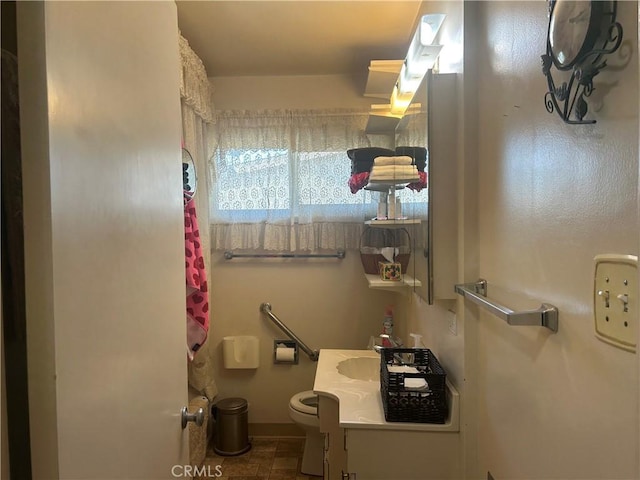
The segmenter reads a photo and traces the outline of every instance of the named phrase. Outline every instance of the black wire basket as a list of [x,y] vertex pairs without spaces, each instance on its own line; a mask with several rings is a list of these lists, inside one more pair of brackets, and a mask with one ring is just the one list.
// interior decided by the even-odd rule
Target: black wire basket
[[[446,373],[435,356],[428,348],[381,348],[380,380],[381,384],[380,390],[386,421],[393,422],[426,423],[445,424],[448,414],[448,408],[446,388]],[[412,367],[418,372],[414,373],[403,371],[408,369],[402,367]]]

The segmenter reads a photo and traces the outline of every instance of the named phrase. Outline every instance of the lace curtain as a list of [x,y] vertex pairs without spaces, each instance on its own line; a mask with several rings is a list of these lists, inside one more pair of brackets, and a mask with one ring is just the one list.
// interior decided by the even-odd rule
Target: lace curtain
[[[342,248],[358,248],[364,221],[375,216],[379,194],[364,189],[352,194],[347,184],[351,173],[351,164],[346,154],[347,149],[375,146],[393,148],[394,136],[368,136],[364,133],[369,112],[345,110],[307,111],[288,111],[232,111],[216,112],[214,135],[215,148],[211,158],[212,188],[210,196],[211,249],[242,249],[276,251],[312,251]],[[423,137],[418,144],[425,145]]]
[[[195,198],[199,223],[206,226],[209,222],[208,217],[208,179],[206,173],[208,166],[208,160],[213,150],[209,130],[214,119],[212,97],[212,88],[203,62],[191,48],[187,40],[180,34],[179,39],[179,47],[181,62],[181,80],[180,87],[183,146],[189,151],[195,162],[197,180],[198,184]],[[206,234],[202,240],[207,263],[209,258],[209,238]]]

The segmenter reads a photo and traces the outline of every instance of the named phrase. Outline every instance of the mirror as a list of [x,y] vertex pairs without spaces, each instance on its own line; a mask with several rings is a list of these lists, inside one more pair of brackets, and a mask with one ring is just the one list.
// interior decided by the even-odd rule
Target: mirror
[[457,256],[457,172],[456,164],[457,152],[457,118],[455,109],[450,107],[456,104],[456,86],[457,78],[455,73],[434,73],[430,70],[415,97],[418,114],[407,117],[406,134],[402,132],[396,134],[396,149],[407,142],[424,145],[428,153],[425,167],[428,188],[420,192],[427,197],[417,200],[410,215],[422,221],[412,227],[412,238],[413,252],[410,273],[421,283],[413,288],[414,292],[428,304],[433,304],[435,300],[450,300],[455,298],[454,286],[456,282]]
[[197,181],[196,168],[194,160],[190,153],[186,148],[182,148],[182,165],[183,187],[183,191],[185,196],[191,199],[195,196],[197,185]]
[[427,188],[407,192],[403,204],[403,211],[407,216],[418,221],[409,227],[411,236],[412,252],[409,272],[420,284],[414,284],[413,291],[426,302],[431,303],[429,293],[429,237],[431,213],[429,211],[430,194],[429,189],[430,184],[427,106],[427,80],[425,79],[416,93],[412,106],[414,113],[404,116],[402,128],[395,136],[395,149],[401,154],[409,153],[419,167],[425,174]]

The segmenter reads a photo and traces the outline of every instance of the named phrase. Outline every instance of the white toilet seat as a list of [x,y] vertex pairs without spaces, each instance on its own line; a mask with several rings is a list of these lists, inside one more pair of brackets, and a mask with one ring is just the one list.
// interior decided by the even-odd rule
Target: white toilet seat
[[319,476],[323,476],[324,455],[323,451],[325,443],[325,435],[319,431],[319,419],[317,415],[318,407],[318,397],[312,390],[298,392],[291,397],[289,405],[289,415],[293,421],[305,431],[305,443],[301,467],[301,472],[310,475]]
[[310,390],[306,391],[300,392],[291,397],[290,402],[290,407],[294,410],[303,414],[317,416],[317,411],[318,399],[316,394],[313,391]]

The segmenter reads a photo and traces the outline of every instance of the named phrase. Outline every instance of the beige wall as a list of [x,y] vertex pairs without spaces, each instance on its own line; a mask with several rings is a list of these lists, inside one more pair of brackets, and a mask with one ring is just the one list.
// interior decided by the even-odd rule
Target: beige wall
[[362,96],[366,82],[366,72],[361,76],[332,75],[312,76],[233,77],[219,77],[213,76],[211,80],[214,88],[213,103],[216,110],[223,110],[244,109],[251,110],[296,108],[301,109],[324,108],[328,109],[337,108],[359,108],[368,109],[371,103],[381,103]]
[[[598,123],[591,126],[570,126],[546,112],[543,101],[546,85],[539,61],[546,41],[547,2],[484,2],[476,7],[478,15],[467,20],[478,25],[478,78],[466,77],[466,82],[473,82],[478,93],[478,197],[466,200],[465,208],[477,208],[479,225],[478,272],[489,281],[491,295],[517,309],[544,301],[558,306],[561,324],[556,335],[535,327],[511,327],[492,315],[469,308],[468,322],[479,316],[472,335],[466,331],[467,375],[477,386],[477,469],[475,478],[485,478],[488,470],[497,479],[638,479],[638,362],[635,355],[610,346],[594,338],[592,309],[593,257],[600,253],[638,254],[638,93],[637,2],[618,2],[619,18],[624,28],[625,46],[632,55],[629,65],[621,69],[608,68],[595,78],[594,100],[602,100],[601,109],[592,108]],[[617,54],[607,61],[612,66],[621,61]]]
[[[370,336],[380,333],[385,305],[403,300],[392,293],[368,289],[363,273],[358,252],[348,251],[345,260],[278,260],[252,261],[239,259],[223,260],[221,252],[213,252],[211,289],[212,303],[212,327],[210,340],[214,347],[216,374],[221,397],[240,396],[249,400],[249,422],[254,423],[289,423],[288,404],[293,393],[312,389],[316,366],[302,351],[298,365],[273,365],[273,340],[287,338],[272,322],[259,312],[261,302],[269,302],[275,314],[297,335],[313,349],[329,348],[358,349],[366,348]],[[227,370],[222,367],[221,338],[227,335],[257,335],[260,341],[260,367],[255,370]]]

